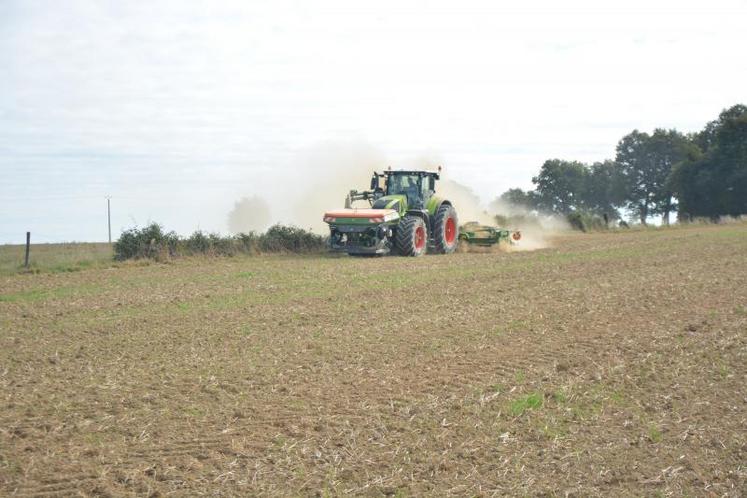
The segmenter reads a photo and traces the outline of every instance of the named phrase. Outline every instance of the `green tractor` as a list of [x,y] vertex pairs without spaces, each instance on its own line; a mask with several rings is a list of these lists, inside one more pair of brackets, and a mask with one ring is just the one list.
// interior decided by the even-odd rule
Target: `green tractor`
[[[429,248],[440,254],[447,254],[455,251],[459,242],[459,229],[457,213],[451,202],[435,196],[435,183],[440,177],[440,173],[420,170],[396,171],[390,169],[382,173],[374,172],[369,191],[350,190],[345,202],[345,209],[329,211],[324,214],[324,221],[330,225],[330,246],[333,251],[346,252],[351,255],[382,255],[392,253],[415,257],[423,255]],[[368,201],[370,207],[361,209],[351,207],[355,201]],[[384,179],[383,188],[380,179]]]

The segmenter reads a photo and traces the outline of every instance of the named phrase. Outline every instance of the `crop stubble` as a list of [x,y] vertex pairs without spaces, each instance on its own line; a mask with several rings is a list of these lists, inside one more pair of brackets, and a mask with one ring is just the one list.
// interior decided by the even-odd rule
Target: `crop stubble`
[[374,259],[290,257],[199,259],[58,274],[18,275],[0,279],[0,493],[21,495],[222,494],[514,495],[704,494],[740,496],[747,492],[747,224],[569,236],[556,240],[554,248],[533,252]]

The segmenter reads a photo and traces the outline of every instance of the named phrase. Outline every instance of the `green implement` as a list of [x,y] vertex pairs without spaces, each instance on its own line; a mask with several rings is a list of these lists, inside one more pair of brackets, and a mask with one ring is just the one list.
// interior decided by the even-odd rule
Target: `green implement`
[[480,224],[476,222],[470,222],[461,227],[459,237],[460,240],[472,245],[487,247],[503,242],[505,243],[514,244],[521,239],[521,234],[518,230],[516,231]]

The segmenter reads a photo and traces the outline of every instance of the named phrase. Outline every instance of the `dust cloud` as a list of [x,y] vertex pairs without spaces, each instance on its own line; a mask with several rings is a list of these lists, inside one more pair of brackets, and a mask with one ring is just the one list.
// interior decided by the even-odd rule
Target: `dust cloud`
[[300,154],[297,160],[297,167],[303,176],[305,184],[302,191],[295,198],[294,209],[289,215],[290,223],[320,233],[328,233],[328,227],[322,220],[324,212],[333,209],[343,208],[345,198],[351,189],[362,191],[369,189],[371,176],[374,171],[382,171],[389,165],[383,153],[371,145],[361,142],[352,141],[340,143],[326,143],[318,145]]
[[[441,179],[435,187],[439,196],[450,200],[456,208],[460,224],[475,222],[511,230],[521,230],[522,238],[518,243],[508,247],[512,251],[525,251],[539,249],[550,246],[553,236],[569,228],[564,220],[500,202],[498,199],[485,206],[471,188],[455,181],[449,177],[448,165],[436,154],[428,153],[409,159],[392,161],[379,149],[363,141],[322,143],[299,152],[285,171],[278,170],[278,176],[284,176],[290,172],[295,178],[285,195],[278,197],[284,200],[293,199],[288,204],[269,207],[265,201],[256,195],[238,201],[229,216],[229,226],[232,231],[262,230],[271,224],[277,222],[290,224],[325,235],[329,229],[322,219],[324,211],[342,208],[346,196],[351,189],[368,191],[373,171],[381,172],[390,166],[394,169],[423,169],[435,171],[442,165]],[[368,205],[364,200],[356,204],[361,207]],[[280,214],[270,219],[270,211]]]
[[[468,246],[460,243],[464,250],[471,252],[520,251],[531,251],[552,246],[552,238],[570,229],[565,220],[558,216],[540,213],[502,201],[497,196],[501,193],[496,193],[496,198],[488,206],[484,206],[477,195],[468,187],[448,178],[448,170],[444,168],[441,181],[436,188],[440,196],[450,200],[457,209],[460,225],[473,222],[521,232],[521,240],[514,244],[503,244],[487,247]],[[413,167],[436,170],[441,162],[438,157],[421,156],[413,162]]]
[[272,222],[270,208],[267,202],[258,196],[255,195],[251,197],[244,197],[235,203],[233,209],[229,212],[227,222],[229,229],[232,233],[247,233],[253,231],[262,231],[269,227]]
[[531,251],[551,247],[553,238],[571,230],[565,219],[557,215],[542,213],[511,204],[496,198],[487,208],[499,225],[512,230],[519,230],[522,236],[520,241],[511,247],[511,251]]

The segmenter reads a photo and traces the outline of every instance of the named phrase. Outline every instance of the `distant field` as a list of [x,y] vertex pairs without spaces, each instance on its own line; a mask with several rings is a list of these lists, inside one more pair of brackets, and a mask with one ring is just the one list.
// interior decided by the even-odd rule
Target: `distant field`
[[[30,251],[30,271],[60,272],[69,271],[75,271],[112,261],[113,252],[111,244],[105,243],[63,243],[61,244],[31,244]],[[0,275],[8,275],[24,270],[25,245],[0,245]]]
[[[747,484],[747,223],[727,225],[569,235],[556,240],[553,248],[530,252],[369,259],[277,256],[185,259],[163,264],[103,266],[79,271],[0,276],[0,495],[41,496],[100,495],[246,495],[491,496],[746,496]],[[10,259],[2,247],[3,269]]]

